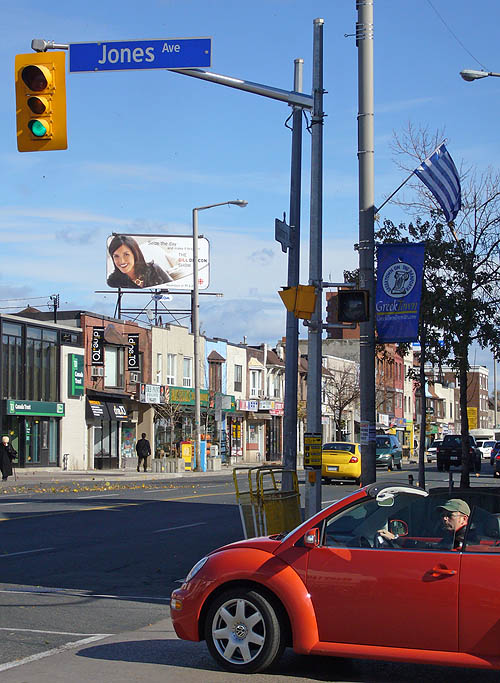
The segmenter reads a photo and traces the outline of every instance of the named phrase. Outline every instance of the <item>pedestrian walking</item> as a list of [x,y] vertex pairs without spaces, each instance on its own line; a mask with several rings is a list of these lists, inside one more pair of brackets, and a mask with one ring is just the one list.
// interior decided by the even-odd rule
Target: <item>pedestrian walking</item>
[[8,436],[3,436],[0,445],[0,469],[2,473],[2,480],[5,481],[7,480],[8,476],[11,476],[13,472],[12,467],[12,461],[17,457],[17,453],[10,443]]
[[151,456],[151,449],[149,441],[146,438],[146,433],[141,433],[141,439],[137,441],[136,445],[136,449],[138,460],[137,471],[140,472],[141,460],[143,463],[143,468],[145,473],[147,470],[147,459],[150,454]]

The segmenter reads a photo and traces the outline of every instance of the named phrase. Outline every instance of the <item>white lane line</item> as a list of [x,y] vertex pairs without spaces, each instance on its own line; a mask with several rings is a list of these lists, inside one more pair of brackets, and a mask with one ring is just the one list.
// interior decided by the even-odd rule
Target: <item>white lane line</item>
[[117,497],[121,494],[108,494],[100,495],[97,493],[92,495],[86,496],[79,496],[76,500],[89,499],[101,498],[112,497]]
[[98,636],[106,637],[113,634],[97,634],[81,633],[65,632],[42,630],[34,629],[18,628],[14,628],[0,627],[0,631],[10,631],[23,632],[38,633],[59,635],[78,636],[85,636],[87,637],[99,635]]
[[200,522],[202,523],[196,523],[178,526],[176,527],[172,527],[156,530],[151,533],[157,533],[169,531],[186,528],[198,526],[206,524],[205,522]]
[[1,500],[0,505],[23,505],[28,503],[26,502],[16,502],[2,501]]
[[0,554],[0,559],[16,556],[30,554],[43,552],[48,551],[55,550],[55,548],[51,547],[47,547],[49,548],[44,548],[19,552],[12,553],[6,554]]
[[87,599],[106,599],[129,600],[165,601],[169,602],[171,597],[154,596],[142,595],[144,596],[126,595],[100,594],[93,594],[86,591],[82,591],[66,589],[48,588],[40,588],[38,589],[23,590],[19,589],[0,589],[0,594],[16,594],[31,595],[36,594],[45,595],[70,596],[83,597]]
[[3,671],[17,667],[51,656],[100,640],[113,634],[108,634],[104,635],[100,634],[91,637],[67,643],[59,647],[32,655],[22,659],[0,664],[0,671]]

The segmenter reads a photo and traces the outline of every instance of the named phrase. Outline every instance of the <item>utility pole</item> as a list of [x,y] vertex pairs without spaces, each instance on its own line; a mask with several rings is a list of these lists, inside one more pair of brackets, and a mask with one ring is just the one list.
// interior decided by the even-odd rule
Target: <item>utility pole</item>
[[[313,64],[313,109],[311,123],[311,169],[309,283],[317,289],[316,307],[308,326],[308,365],[307,388],[307,432],[315,438],[320,437],[322,429],[321,416],[322,333],[322,192],[323,162],[323,123],[324,119],[323,104],[323,18],[314,19]],[[321,463],[318,467],[306,468],[305,491],[305,514],[306,520],[321,509]]]
[[[297,464],[297,411],[298,389],[298,320],[293,311],[287,311],[286,320],[284,424],[283,445],[283,464],[285,469],[296,470]],[[300,249],[301,172],[302,156],[302,108],[295,105],[293,109],[292,120],[292,137],[289,220],[290,224],[290,245],[288,249],[288,287],[296,287],[299,283]],[[303,79],[303,59],[295,59],[294,66],[294,92],[301,92]],[[283,480],[283,490],[292,489],[291,475],[285,473]]]
[[376,482],[375,452],[376,432],[375,392],[375,297],[374,274],[374,138],[373,71],[373,0],[356,0],[358,19],[356,26],[356,43],[358,50],[358,154],[359,176],[359,270],[360,288],[369,290],[369,321],[360,323],[360,400],[362,485]]

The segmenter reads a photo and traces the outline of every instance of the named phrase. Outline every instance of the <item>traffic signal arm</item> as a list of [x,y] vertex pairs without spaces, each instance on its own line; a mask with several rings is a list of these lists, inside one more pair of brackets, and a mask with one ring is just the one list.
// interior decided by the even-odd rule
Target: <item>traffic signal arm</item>
[[58,150],[67,149],[66,96],[65,71],[65,52],[40,52],[16,55],[15,62],[16,110],[17,132],[17,147],[20,152]]

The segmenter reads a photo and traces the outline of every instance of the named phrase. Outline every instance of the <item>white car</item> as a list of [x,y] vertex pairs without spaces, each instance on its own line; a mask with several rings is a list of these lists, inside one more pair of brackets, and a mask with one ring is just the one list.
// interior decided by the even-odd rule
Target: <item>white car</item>
[[425,455],[427,463],[436,462],[437,458],[437,446],[442,445],[442,440],[434,440],[426,450]]
[[477,441],[476,443],[478,447],[481,451],[483,459],[489,459],[490,457],[492,448],[495,446],[496,440],[485,440],[483,441]]

